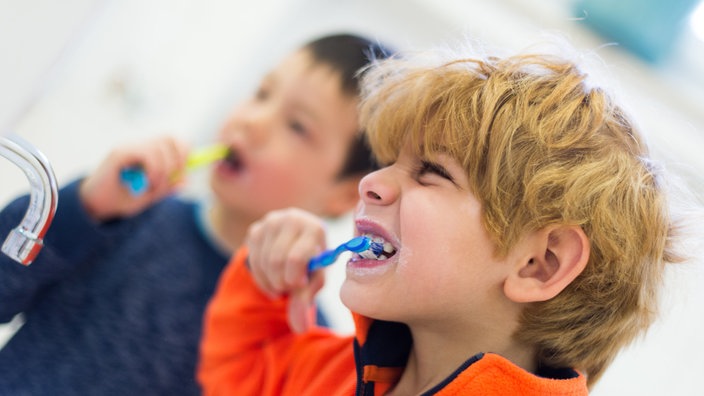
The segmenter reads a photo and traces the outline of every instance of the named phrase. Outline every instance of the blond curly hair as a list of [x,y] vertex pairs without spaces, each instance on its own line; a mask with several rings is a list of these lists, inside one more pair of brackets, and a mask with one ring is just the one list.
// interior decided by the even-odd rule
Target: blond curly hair
[[584,272],[555,298],[526,306],[515,337],[537,349],[537,364],[578,369],[587,375],[590,386],[596,382],[621,349],[649,326],[654,319],[665,263],[680,260],[671,243],[674,231],[659,170],[649,158],[647,147],[626,114],[603,89],[588,85],[585,75],[574,62],[553,55],[525,54],[507,57],[466,58],[425,54],[382,61],[367,71],[363,83],[361,118],[376,157],[383,165],[394,162],[402,145],[410,142],[416,153],[431,158],[440,151],[451,156],[464,166],[473,192],[483,205],[483,221],[496,246],[496,255],[505,255],[524,233],[554,224],[580,225],[591,242],[590,258]]

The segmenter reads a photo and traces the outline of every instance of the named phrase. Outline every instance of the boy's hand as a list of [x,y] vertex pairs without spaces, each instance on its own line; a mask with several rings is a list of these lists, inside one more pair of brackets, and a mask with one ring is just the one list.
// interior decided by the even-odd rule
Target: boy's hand
[[285,294],[289,294],[289,324],[295,332],[303,332],[313,325],[315,312],[312,304],[316,293],[322,288],[324,281],[324,271],[319,271],[309,274],[307,269],[310,258],[322,251],[325,246],[324,224],[319,218],[303,210],[292,208],[271,212],[250,227],[247,236],[247,245],[249,249],[249,266],[254,279],[263,292],[274,298]]
[[[161,199],[174,191],[181,181],[178,176],[184,169],[189,148],[187,144],[173,137],[165,136],[116,148],[112,150],[105,160],[101,163],[97,169],[82,182],[79,193],[82,203],[88,212],[95,220],[99,221],[137,214],[156,201]],[[120,181],[119,174],[123,168],[139,166],[145,173],[149,183],[148,189],[142,195],[134,196]]]

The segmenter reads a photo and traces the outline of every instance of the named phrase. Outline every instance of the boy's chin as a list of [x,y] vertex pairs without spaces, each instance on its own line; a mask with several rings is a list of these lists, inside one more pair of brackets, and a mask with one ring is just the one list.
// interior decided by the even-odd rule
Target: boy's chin
[[378,306],[379,304],[386,305],[385,302],[373,297],[374,293],[370,293],[368,289],[358,284],[353,284],[346,280],[342,285],[340,292],[340,297],[342,304],[352,312],[366,317],[377,318],[380,313]]

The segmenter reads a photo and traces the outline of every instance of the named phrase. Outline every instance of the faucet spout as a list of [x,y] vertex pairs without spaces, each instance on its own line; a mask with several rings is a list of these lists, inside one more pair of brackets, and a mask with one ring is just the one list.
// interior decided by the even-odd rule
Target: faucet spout
[[16,135],[10,135],[6,137],[0,136],[0,155],[8,159],[23,170],[30,184],[30,199],[29,206],[20,224],[8,234],[2,246],[2,252],[16,261],[24,265],[30,265],[43,246],[43,239],[54,217],[58,203],[58,188],[56,178],[49,162],[45,156],[33,146]]

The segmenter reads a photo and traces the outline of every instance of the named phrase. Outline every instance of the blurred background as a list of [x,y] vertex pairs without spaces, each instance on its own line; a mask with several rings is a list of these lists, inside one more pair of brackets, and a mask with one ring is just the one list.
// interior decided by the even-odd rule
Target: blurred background
[[[61,186],[93,168],[114,145],[164,133],[174,133],[196,144],[209,141],[234,103],[252,92],[260,78],[281,56],[316,35],[342,31],[362,33],[402,48],[428,48],[477,39],[499,48],[520,49],[551,36],[563,37],[583,53],[594,53],[602,59],[595,65],[640,124],[654,154],[701,199],[704,195],[704,4],[699,0],[658,1],[654,0],[391,0],[265,0],[249,1],[205,0],[0,0],[0,134],[16,133],[42,151],[51,162]],[[698,376],[704,371],[704,261],[669,268],[661,318],[645,337],[623,351],[595,389],[593,395],[688,395],[702,393]],[[23,173],[10,162],[0,158],[0,205],[29,189]],[[324,291],[326,308],[339,331],[348,331],[352,325],[341,305],[329,301],[336,299],[335,284],[342,278],[337,266],[332,269],[330,285]],[[335,238],[345,238],[350,232],[348,217],[330,224]],[[203,190],[197,174],[186,194],[197,194]],[[0,327],[0,343],[12,333],[12,325]]]

